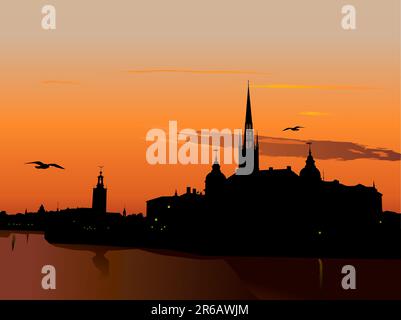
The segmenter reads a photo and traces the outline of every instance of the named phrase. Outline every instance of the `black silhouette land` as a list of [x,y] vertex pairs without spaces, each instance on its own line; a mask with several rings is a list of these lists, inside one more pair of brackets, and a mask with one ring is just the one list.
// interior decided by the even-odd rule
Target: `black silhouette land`
[[[221,172],[219,163],[216,159],[206,177],[204,193],[188,187],[184,194],[158,197],[147,201],[146,217],[141,214],[125,214],[107,212],[107,194],[101,169],[93,193],[92,208],[67,209],[47,212],[43,206],[35,213],[8,215],[4,212],[0,212],[0,229],[7,230],[43,231],[47,242],[61,244],[79,244],[136,247],[140,248],[173,250],[207,255],[252,256],[386,258],[401,258],[401,231],[400,214],[382,210],[382,195],[374,186],[345,186],[337,180],[325,182],[315,162],[311,144],[305,147],[306,161],[305,166],[298,175],[289,165],[283,169],[268,168],[260,170],[259,159],[259,140],[252,135],[244,134],[242,154],[254,153],[254,171],[249,175],[234,174],[228,177]],[[245,123],[245,129],[253,131],[250,93],[248,88]],[[95,259],[102,261],[101,255]]]

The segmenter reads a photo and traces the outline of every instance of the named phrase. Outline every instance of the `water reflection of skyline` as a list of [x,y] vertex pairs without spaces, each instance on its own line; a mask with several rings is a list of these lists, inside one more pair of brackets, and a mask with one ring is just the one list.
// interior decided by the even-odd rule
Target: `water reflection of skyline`
[[[259,257],[200,257],[169,251],[81,245],[53,245],[48,243],[41,234],[10,232],[0,232],[0,257],[2,261],[0,276],[0,299],[213,299],[349,299],[390,299],[401,298],[401,280],[398,276],[401,260],[366,260],[325,259],[325,276],[321,287],[319,283],[319,271],[316,259],[306,259]],[[345,264],[354,264],[358,272],[358,282],[363,284],[351,295],[340,288],[341,266]],[[42,290],[40,286],[42,275],[40,271],[44,264],[50,264],[56,266],[58,288],[52,292]],[[15,239],[14,251],[9,247],[14,235]],[[382,277],[375,281],[377,273]]]
[[[109,249],[106,247],[99,246],[81,245],[59,244],[52,244],[53,247],[66,249],[74,251],[88,251],[94,254],[91,260],[96,269],[100,272],[101,277],[105,277],[109,276],[110,270],[110,261],[106,258],[106,254],[109,250],[113,250],[113,247]],[[115,251],[119,249],[114,249]]]
[[[113,250],[113,248],[109,249],[101,246],[75,245],[55,245],[51,244],[52,246],[66,249],[70,250],[87,251],[94,253],[94,255],[91,260],[96,269],[100,271],[101,276],[109,276],[110,263],[108,259],[106,258],[106,254],[109,250]],[[29,245],[30,234],[42,234],[41,232],[11,231],[0,231],[0,238],[10,238],[11,251],[17,250],[17,235],[26,235],[26,239],[25,244]]]

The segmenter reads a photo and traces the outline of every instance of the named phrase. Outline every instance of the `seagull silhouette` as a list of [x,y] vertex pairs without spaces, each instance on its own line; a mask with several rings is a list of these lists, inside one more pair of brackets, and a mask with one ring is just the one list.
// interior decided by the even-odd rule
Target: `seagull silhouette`
[[301,126],[296,126],[294,127],[289,127],[284,129],[283,131],[291,130],[292,131],[298,131],[302,128],[305,128]]
[[27,164],[34,164],[38,165],[34,167],[37,169],[47,169],[52,166],[60,169],[66,169],[61,166],[57,164],[53,163],[47,164],[40,161],[36,161],[32,162],[25,163]]

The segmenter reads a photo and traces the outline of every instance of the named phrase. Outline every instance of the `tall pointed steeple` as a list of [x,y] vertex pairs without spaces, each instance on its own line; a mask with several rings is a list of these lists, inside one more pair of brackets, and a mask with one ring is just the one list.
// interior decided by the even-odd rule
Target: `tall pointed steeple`
[[253,129],[253,125],[251,107],[250,90],[249,85],[249,81],[248,79],[247,97],[246,115],[245,124],[245,129]]
[[[246,111],[244,131],[244,136],[242,144],[242,156],[245,157],[248,152],[253,152],[254,158],[253,156],[254,161],[253,172],[259,171],[259,150],[258,141],[255,140],[252,117],[251,105],[250,90],[249,82],[248,80],[247,93],[247,98]],[[247,163],[244,163],[239,166],[241,167],[245,167]]]

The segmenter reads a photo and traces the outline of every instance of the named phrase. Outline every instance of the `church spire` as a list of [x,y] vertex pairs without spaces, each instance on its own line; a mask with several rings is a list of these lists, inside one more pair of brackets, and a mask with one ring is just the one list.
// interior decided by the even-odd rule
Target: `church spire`
[[[254,140],[253,125],[251,107],[250,90],[249,85],[249,81],[248,79],[247,96],[246,114],[245,123],[244,134],[243,149],[253,149],[254,147]],[[249,130],[249,132],[246,131]]]
[[251,108],[250,90],[249,85],[249,81],[248,79],[247,97],[246,115],[245,124],[245,130],[248,129],[253,129],[252,115]]
[[[258,141],[259,140],[255,139],[253,125],[251,108],[250,87],[248,80],[247,93],[246,115],[245,118],[245,127],[243,139],[242,150],[242,157],[246,157],[248,152],[252,152],[253,154],[254,163],[253,168],[253,172],[259,171],[259,148]],[[240,163],[239,167],[245,167],[246,163],[245,162],[241,164]]]

